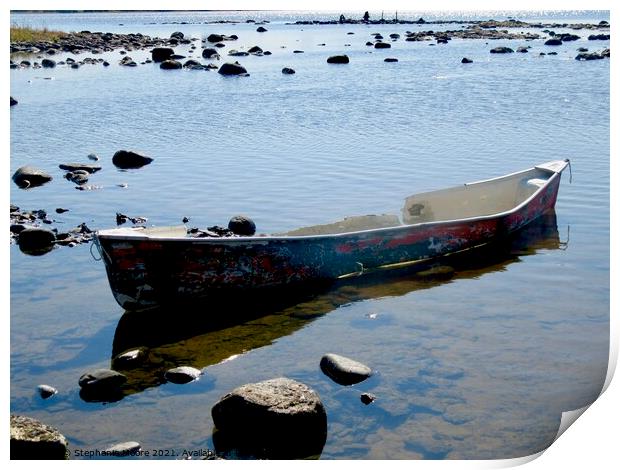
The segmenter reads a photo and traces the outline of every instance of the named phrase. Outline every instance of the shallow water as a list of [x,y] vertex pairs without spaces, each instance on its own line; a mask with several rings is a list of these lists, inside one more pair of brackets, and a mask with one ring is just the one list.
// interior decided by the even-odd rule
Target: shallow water
[[[596,399],[605,378],[609,341],[609,60],[575,62],[577,47],[600,50],[610,42],[581,40],[556,47],[557,56],[539,56],[552,50],[541,41],[451,41],[446,46],[398,41],[385,51],[365,47],[373,32],[404,34],[418,26],[291,26],[279,17],[260,35],[254,25],[161,24],[182,20],[183,14],[12,15],[12,22],[72,30],[85,29],[166,36],[177,29],[197,38],[215,32],[240,36],[224,50],[256,46],[273,51],[272,57],[239,57],[251,76],[228,78],[206,71],[161,71],[155,63],[129,69],[118,66],[119,51],[101,55],[113,65],[11,71],[11,93],[20,103],[11,109],[11,172],[28,163],[51,172],[53,182],[26,192],[11,184],[11,202],[24,209],[71,209],[54,217],[62,230],[84,222],[93,229],[114,227],[116,212],[147,218],[152,225],[179,224],[185,215],[192,226],[225,225],[232,214],[249,213],[264,234],[368,213],[398,213],[406,195],[513,172],[548,160],[571,158],[573,182],[565,172],[554,215],[506,246],[447,264],[455,270],[439,276],[412,273],[348,283],[284,305],[245,305],[241,323],[211,320],[240,306],[205,305],[201,312],[159,312],[150,318],[125,314],[112,298],[102,263],[92,260],[88,246],[56,249],[41,257],[27,256],[11,245],[11,412],[32,416],[61,429],[75,449],[103,449],[119,441],[137,440],[147,449],[213,449],[210,407],[228,390],[245,383],[286,375],[310,385],[320,394],[328,413],[328,435],[321,459],[509,458],[530,454],[546,447],[555,436],[562,411],[582,407]],[[113,354],[133,346],[150,347],[150,362],[130,376],[131,394],[110,404],[85,402],[79,395],[78,377],[93,368],[110,367]],[[375,372],[372,378],[353,387],[336,386],[318,367],[321,356],[330,351],[367,363]],[[103,189],[77,192],[57,164],[85,159],[91,151],[100,155],[103,168],[89,181]],[[115,170],[110,157],[120,148],[137,148],[156,159],[150,166],[130,171]],[[161,372],[174,365],[191,365],[205,370],[200,381],[185,385],[162,383]],[[487,51],[497,45],[532,45],[528,54],[493,55]],[[59,388],[59,395],[43,402],[34,388],[43,382]],[[351,64],[331,67],[324,60],[335,53],[348,53]],[[358,397],[366,390],[379,398],[364,407]],[[586,12],[583,21],[608,20],[608,15]],[[138,62],[149,56],[145,51],[128,52]],[[283,66],[294,67],[296,75],[281,75]],[[537,13],[530,16],[553,21],[553,15]],[[384,57],[398,57],[399,63],[383,63]],[[186,46],[174,51],[189,56]],[[461,65],[464,55],[475,63]]]

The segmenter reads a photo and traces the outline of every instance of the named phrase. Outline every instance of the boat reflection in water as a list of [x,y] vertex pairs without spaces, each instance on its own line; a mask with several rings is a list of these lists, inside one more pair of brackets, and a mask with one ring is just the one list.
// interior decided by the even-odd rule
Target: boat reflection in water
[[[201,369],[253,349],[268,345],[281,337],[292,334],[313,320],[326,314],[347,303],[388,296],[401,296],[417,290],[426,289],[461,279],[477,278],[487,273],[502,271],[510,264],[539,251],[563,248],[565,243],[560,242],[555,211],[551,210],[529,225],[507,238],[485,246],[415,266],[341,280],[327,287],[320,286],[300,292],[281,291],[268,293],[264,296],[247,298],[221,298],[180,310],[166,309],[143,312],[127,312],[121,317],[115,332],[112,349],[112,369],[122,371],[128,379],[119,398],[165,383],[164,373],[169,369],[180,366],[190,366]],[[135,352],[127,357],[122,354],[128,351]]]

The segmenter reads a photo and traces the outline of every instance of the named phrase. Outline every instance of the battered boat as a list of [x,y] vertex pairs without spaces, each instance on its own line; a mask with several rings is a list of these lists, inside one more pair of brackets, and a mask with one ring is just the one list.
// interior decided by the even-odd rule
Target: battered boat
[[522,228],[555,206],[562,172],[569,164],[569,160],[557,160],[504,176],[441,190],[417,194],[406,198],[401,220],[397,215],[372,215],[349,217],[339,222],[302,228],[274,235],[196,238],[189,236],[185,226],[152,228],[119,228],[97,231],[94,242],[103,259],[113,294],[120,306],[128,310],[139,310],[164,306],[180,302],[192,302],[218,293],[295,286],[362,275],[366,273],[409,266],[423,261],[483,245]]

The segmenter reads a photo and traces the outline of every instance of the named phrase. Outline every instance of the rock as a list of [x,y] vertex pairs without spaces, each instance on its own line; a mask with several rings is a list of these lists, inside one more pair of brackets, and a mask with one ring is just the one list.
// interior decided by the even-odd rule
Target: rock
[[588,40],[610,40],[610,35],[608,34],[598,34],[596,35],[592,35],[588,36]]
[[165,70],[182,69],[183,65],[179,62],[175,60],[166,60],[162,62],[161,61],[160,68]]
[[263,49],[258,46],[254,46],[249,49],[248,50],[247,52],[252,54],[263,53]]
[[184,68],[193,68],[197,67],[202,68],[202,64],[199,62],[195,60],[191,59],[188,59],[183,65]]
[[173,32],[170,36],[170,38],[174,38],[178,40],[180,40],[184,39],[184,35],[182,32],[178,31],[177,32]]
[[35,419],[23,416],[10,415],[10,460],[29,460],[33,459],[46,460],[63,460],[69,457],[67,440],[58,430]]
[[600,53],[603,57],[610,58],[610,49],[608,48],[604,49]]
[[491,53],[513,53],[514,51],[514,50],[508,47],[497,47],[490,50]]
[[68,163],[64,164],[60,164],[59,167],[61,169],[72,172],[79,171],[85,171],[91,174],[101,170],[102,167],[97,165],[77,163]]
[[122,457],[136,455],[141,449],[141,444],[137,442],[133,441],[126,441],[128,442],[119,443],[112,446],[106,449],[105,448],[105,452],[114,457]]
[[588,48],[582,47],[580,47],[576,50],[579,52],[588,52]]
[[584,61],[597,60],[602,59],[605,57],[601,54],[596,52],[592,52],[590,53],[582,53],[578,54],[575,58],[575,60]]
[[[125,56],[124,58],[119,61],[119,65],[131,67],[133,67],[137,66],[137,63],[129,56]],[[75,65],[77,64],[72,64],[72,66]]]
[[76,184],[80,185],[85,184],[88,182],[88,174],[85,174],[81,172],[70,172],[65,175],[65,178],[71,181]]
[[[73,63],[72,65],[71,63],[71,68],[74,69],[78,69],[80,66],[80,64],[78,63]],[[135,66],[137,65],[135,62],[131,61],[129,62],[121,65],[131,66]]]
[[554,37],[547,40],[544,44],[550,46],[555,46],[562,45],[563,43],[561,39],[557,38]]
[[88,154],[87,158],[93,161],[97,161],[99,160],[99,156],[93,153],[89,154]]
[[58,393],[57,389],[53,387],[48,385],[42,384],[37,387],[37,390],[42,399],[46,399]]
[[376,49],[380,49],[391,48],[391,44],[382,42],[378,42],[374,44],[374,48]]
[[527,53],[528,51],[528,47],[522,46],[521,46],[517,48],[516,52],[521,53]]
[[146,357],[147,353],[147,348],[136,348],[118,354],[112,359],[112,363],[115,368],[119,368],[124,369],[133,367],[137,364],[142,362],[142,360]]
[[327,431],[327,416],[323,405],[317,393],[306,385],[287,378],[278,378],[239,387],[222,397],[213,407],[211,412],[216,431],[212,437],[217,453],[246,454],[259,458],[273,458],[287,459],[314,456],[320,454],[325,443]]
[[232,63],[225,63],[219,68],[218,73],[225,75],[242,75],[247,74],[247,70],[237,62]]
[[42,185],[52,180],[52,176],[37,168],[30,166],[22,166],[13,174],[12,179],[20,188],[25,189]]
[[385,62],[391,63],[398,62],[398,59],[396,58],[385,58],[384,61]]
[[125,375],[113,370],[107,369],[97,369],[91,372],[83,374],[80,378],[78,383],[81,388],[80,397],[86,401],[116,401],[122,397],[120,389],[123,384],[128,380]]
[[220,42],[218,44],[217,42],[214,46],[214,47],[221,48],[226,47],[225,44],[224,44]]
[[10,106],[13,106],[18,104],[18,101],[11,96],[10,97]]
[[331,56],[327,59],[327,63],[334,64],[348,64],[349,62],[349,57],[346,55],[337,55],[335,56]]
[[465,57],[463,59],[462,57],[461,63],[464,64],[473,63],[473,60]]
[[267,32],[268,30],[262,26],[260,26],[255,30],[260,33]]
[[27,228],[25,225],[21,224],[11,224],[10,226],[10,230],[11,234],[15,234],[16,235],[20,233]]
[[224,36],[219,34],[211,34],[207,37],[207,41],[212,43],[216,43],[220,42],[224,40]]
[[218,54],[216,49],[210,48],[204,48],[202,52],[202,57],[207,59],[214,58],[214,57],[218,59],[219,59],[219,54]]
[[282,69],[282,73],[285,74],[294,74],[296,73],[294,69],[287,67],[285,67]]
[[130,150],[118,150],[114,155],[112,159],[113,164],[118,168],[124,169],[128,169],[139,168],[152,162],[153,158],[144,155],[138,152]]
[[172,60],[178,60],[176,61],[183,59],[187,57],[181,54],[174,54],[169,58]]
[[229,51],[228,55],[231,56],[249,56],[249,53],[244,51],[238,51],[234,49],[233,49]]
[[367,405],[373,402],[376,398],[376,396],[372,394],[364,392],[360,395],[360,399],[363,404]]
[[296,54],[303,53],[305,52],[302,50],[295,50],[292,52]]
[[367,46],[372,46],[375,44],[370,41],[368,41],[364,44]]
[[438,38],[436,41],[437,44],[446,44],[448,43],[448,39],[446,38]]
[[361,382],[371,376],[372,372],[368,366],[348,358],[338,355],[329,353],[323,356],[320,362],[320,368],[325,374],[337,383],[343,385],[350,385]]
[[104,61],[103,60],[102,65],[106,67],[110,66],[110,63],[106,61]]
[[251,219],[246,217],[242,215],[238,215],[231,218],[228,224],[228,229],[234,233],[238,235],[245,236],[251,236],[255,234],[256,230],[256,225]]
[[177,384],[183,384],[191,382],[199,378],[202,373],[201,370],[192,367],[186,366],[181,366],[169,370],[165,372],[164,377],[167,381]]
[[153,62],[158,62],[156,63],[162,62],[169,59],[174,54],[174,50],[172,48],[164,47],[155,47],[151,52],[151,57]]
[[61,214],[66,212],[70,210],[69,209],[61,208],[56,208],[55,211],[56,213]]
[[52,68],[56,67],[56,63],[55,61],[50,59],[44,58],[41,63],[42,67],[47,68]]

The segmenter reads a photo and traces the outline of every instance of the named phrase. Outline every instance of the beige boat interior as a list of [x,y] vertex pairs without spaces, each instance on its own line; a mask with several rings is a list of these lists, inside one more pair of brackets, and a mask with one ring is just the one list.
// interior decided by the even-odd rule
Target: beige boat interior
[[[306,236],[335,234],[384,228],[427,222],[461,219],[497,214],[511,210],[524,202],[546,183],[554,175],[556,167],[550,165],[561,162],[550,162],[550,164],[498,178],[463,185],[447,189],[417,194],[406,198],[402,213],[402,220],[395,214],[370,215],[347,217],[342,220],[331,223],[304,227],[282,233],[273,234],[273,236]],[[141,229],[121,228],[106,231],[106,234],[154,237],[172,237],[177,238],[186,236],[186,226],[176,226],[174,227],[157,227]]]

